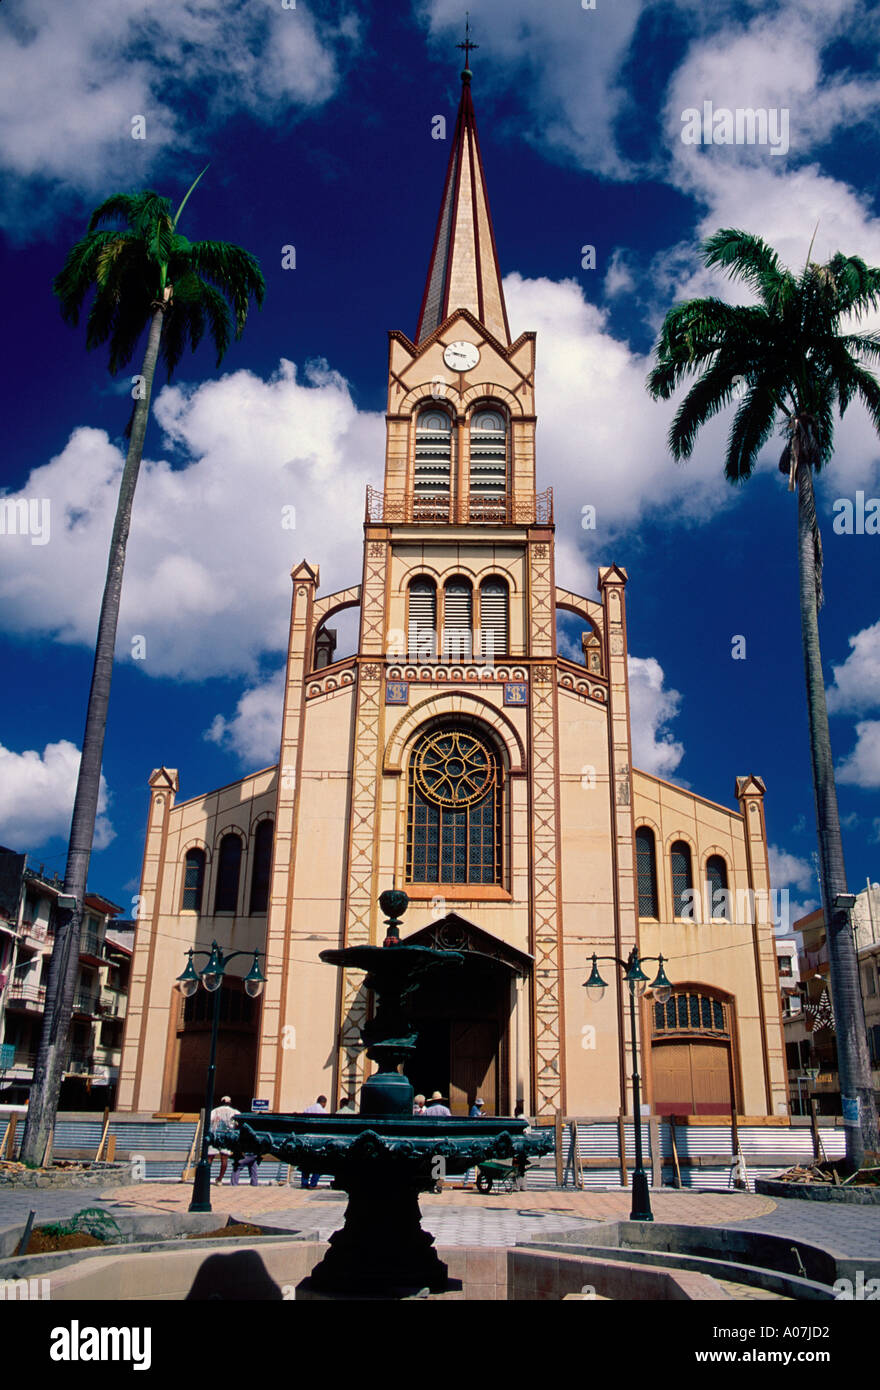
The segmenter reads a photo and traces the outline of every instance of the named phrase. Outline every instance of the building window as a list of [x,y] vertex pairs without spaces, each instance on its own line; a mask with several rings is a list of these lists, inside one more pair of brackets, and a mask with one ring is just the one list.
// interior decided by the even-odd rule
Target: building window
[[697,1033],[710,1034],[721,1037],[728,1037],[730,1032],[728,1006],[715,997],[689,992],[675,992],[665,1004],[654,1003],[654,1034],[685,1033]]
[[[693,883],[690,847],[683,841],[677,841],[672,844],[670,852],[670,861],[672,880],[673,902],[673,916],[677,918],[686,917],[693,919],[693,900],[692,896]],[[685,899],[685,894],[691,895]]]
[[266,912],[268,907],[274,824],[270,818],[258,822],[254,838],[253,864],[249,910],[251,914]]
[[508,587],[505,581],[494,577],[483,581],[480,587],[480,607],[481,655],[485,660],[492,661],[496,657],[506,655],[508,651],[509,635],[509,600]]
[[655,840],[653,831],[648,827],[643,826],[636,829],[636,849],[638,896],[638,910],[640,916],[658,918],[658,902],[656,873]]
[[203,849],[192,849],[187,852],[185,860],[184,885],[182,899],[182,909],[201,913],[206,857]]
[[470,518],[475,521],[485,517],[493,519],[504,516],[507,490],[507,433],[505,416],[497,410],[479,410],[472,415],[470,429]]
[[871,996],[875,996],[877,991],[876,986],[876,978],[872,965],[868,964],[863,971],[864,988],[867,995]]
[[241,840],[238,835],[233,833],[224,836],[220,844],[218,860],[217,883],[214,908],[215,913],[224,912],[236,912],[237,908],[242,848]]
[[412,883],[479,884],[499,884],[501,880],[501,773],[498,758],[489,743],[468,728],[460,727],[429,731],[414,744],[409,767],[407,845],[407,880]]
[[778,972],[779,976],[789,978],[793,976],[792,959],[789,955],[777,955]]
[[708,896],[709,920],[715,919],[730,920],[730,909],[728,893],[728,881],[726,860],[720,855],[713,855],[708,858],[706,865],[706,883]]
[[433,408],[421,410],[417,418],[415,448],[413,503],[413,515],[416,520],[448,520],[451,490],[452,436],[452,421],[444,411]]
[[437,601],[436,584],[428,578],[420,577],[410,582],[409,589],[409,621],[408,647],[410,660],[433,660],[436,655]]
[[448,581],[444,588],[443,634],[443,659],[450,661],[469,661],[472,657],[473,633],[473,599],[471,585],[467,580],[457,577]]

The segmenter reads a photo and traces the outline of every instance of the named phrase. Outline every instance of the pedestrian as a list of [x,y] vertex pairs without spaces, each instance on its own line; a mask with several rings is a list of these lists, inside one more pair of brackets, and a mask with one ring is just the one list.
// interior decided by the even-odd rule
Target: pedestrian
[[240,1154],[234,1158],[231,1185],[239,1185],[239,1174],[242,1168],[247,1168],[250,1176],[250,1185],[255,1186],[259,1185],[257,1170],[260,1159],[260,1155],[251,1152]]
[[[301,1189],[312,1189],[317,1187],[320,1179],[320,1172],[309,1172],[301,1168]],[[306,1107],[303,1113],[308,1114],[326,1113],[327,1099],[326,1095],[319,1095],[316,1102]]]
[[215,1156],[220,1156],[220,1171],[215,1185],[221,1184],[227,1168],[228,1160],[231,1155],[231,1144],[237,1137],[237,1132],[233,1123],[234,1119],[240,1112],[232,1108],[230,1096],[222,1096],[220,1105],[211,1111],[209,1133],[209,1148],[208,1155],[211,1162]]
[[469,1118],[473,1119],[480,1118],[483,1113],[484,1102],[482,1098],[477,1097],[471,1106],[469,1112]]
[[423,1113],[427,1117],[451,1117],[451,1111],[445,1103],[442,1095],[439,1091],[435,1091],[431,1096],[429,1101]]
[[422,1094],[418,1094],[414,1096],[413,1107],[413,1115],[424,1115],[425,1111],[425,1103],[426,1097]]
[[341,1098],[340,1104],[337,1113],[340,1114],[352,1114],[356,1113],[356,1108],[353,1099],[346,1095]]

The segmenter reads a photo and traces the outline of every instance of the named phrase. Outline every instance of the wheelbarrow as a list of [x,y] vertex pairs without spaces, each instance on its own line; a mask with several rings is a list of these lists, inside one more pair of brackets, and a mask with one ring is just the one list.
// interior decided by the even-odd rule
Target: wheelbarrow
[[522,1156],[508,1161],[498,1160],[486,1160],[477,1167],[476,1186],[481,1193],[490,1193],[494,1185],[507,1192],[524,1189],[525,1183],[525,1172],[531,1166],[526,1158]]

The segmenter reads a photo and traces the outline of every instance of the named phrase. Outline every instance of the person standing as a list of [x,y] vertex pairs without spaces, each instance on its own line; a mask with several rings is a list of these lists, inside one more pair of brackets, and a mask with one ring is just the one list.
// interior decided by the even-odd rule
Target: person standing
[[346,1095],[341,1098],[337,1114],[353,1114],[357,1113],[353,1099]]
[[[312,1189],[317,1187],[320,1179],[320,1172],[311,1172],[301,1169],[301,1189]],[[308,1114],[326,1113],[327,1099],[326,1095],[319,1095],[316,1102],[306,1107],[303,1113]]]
[[425,1103],[426,1099],[423,1094],[418,1094],[414,1096],[413,1105],[413,1115],[424,1115],[425,1111]]
[[257,1168],[261,1157],[255,1153],[243,1153],[234,1158],[231,1181],[231,1185],[239,1185],[239,1174],[242,1168],[248,1168],[251,1186],[259,1186]]
[[482,1098],[477,1097],[471,1106],[469,1112],[469,1118],[473,1119],[480,1118],[483,1113],[484,1102]]
[[430,1098],[429,1102],[424,1111],[425,1117],[451,1117],[451,1111],[444,1102],[444,1099],[439,1091],[435,1091]]
[[232,1108],[230,1096],[222,1096],[220,1105],[211,1110],[208,1157],[212,1161],[215,1156],[220,1156],[220,1171],[215,1185],[221,1185],[232,1152],[230,1146],[237,1136],[233,1120],[240,1112]]

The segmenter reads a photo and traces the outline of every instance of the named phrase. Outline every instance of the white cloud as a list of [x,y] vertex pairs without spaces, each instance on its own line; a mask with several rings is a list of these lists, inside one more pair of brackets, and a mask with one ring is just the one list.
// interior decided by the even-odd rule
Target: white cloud
[[247,689],[238,701],[235,715],[228,720],[218,712],[204,736],[208,740],[233,751],[244,764],[251,767],[272,765],[278,759],[283,705],[285,673],[282,667],[261,684]]
[[[55,837],[68,837],[80,760],[80,750],[69,740],[47,744],[42,754],[34,749],[17,753],[0,745],[0,839],[10,847],[29,852]],[[102,774],[93,849],[105,849],[116,834],[106,815],[108,794],[106,782]]]
[[779,936],[790,931],[796,922],[816,909],[820,904],[815,870],[811,862],[789,853],[775,845],[769,845],[768,850],[771,892],[776,895],[787,894],[787,898],[778,896],[771,901],[778,905],[776,931]]
[[834,684],[827,690],[827,702],[829,713],[864,713],[880,704],[880,621],[848,638],[852,650],[844,663],[833,666]]
[[[214,123],[240,109],[267,123],[296,106],[308,111],[333,97],[339,82],[339,61],[358,37],[359,21],[350,13],[333,24],[316,19],[310,7],[287,8],[254,0],[239,0],[233,13],[207,0],[153,0],[147,10],[141,0],[32,0],[21,14],[7,15],[0,39],[0,67],[5,75],[0,93],[0,161],[12,183],[13,216],[40,213],[19,181],[36,177],[50,183],[53,196],[62,191],[90,194],[117,178],[143,177],[171,147],[177,153],[193,145],[193,126],[203,135]],[[146,119],[146,139],[132,139],[132,117],[140,115]]]
[[815,871],[811,862],[789,853],[775,845],[769,845],[768,850],[771,886],[775,889],[792,888],[803,894],[816,886]]
[[664,688],[664,672],[655,658],[640,658],[629,655],[630,716],[632,733],[633,764],[639,769],[667,778],[678,766],[684,755],[684,745],[673,737],[668,725],[678,715],[682,698],[678,691]]
[[[189,461],[182,467],[155,458],[161,442],[153,425],[147,441],[154,455],[143,464],[136,494],[123,588],[117,655],[127,659],[134,635],[144,636],[147,650],[137,668],[151,675],[200,679],[210,675],[255,675],[263,653],[285,651],[289,617],[291,568],[304,557],[321,566],[321,590],[326,593],[356,582],[365,484],[381,482],[384,431],[381,415],[356,410],[346,382],[322,363],[310,363],[301,382],[294,364],[284,361],[270,381],[243,370],[194,387],[165,387],[156,400],[153,417]],[[33,472],[19,495],[51,499],[51,542],[34,546],[29,536],[5,536],[4,547],[10,560],[0,581],[5,625],[12,631],[53,636],[62,642],[93,645],[123,456],[102,430],[76,429],[61,454]],[[59,574],[76,574],[77,584],[58,583]]]
[[857,723],[856,728],[857,741],[853,749],[838,766],[836,776],[839,783],[851,784],[865,788],[880,788],[880,720],[870,720]]

